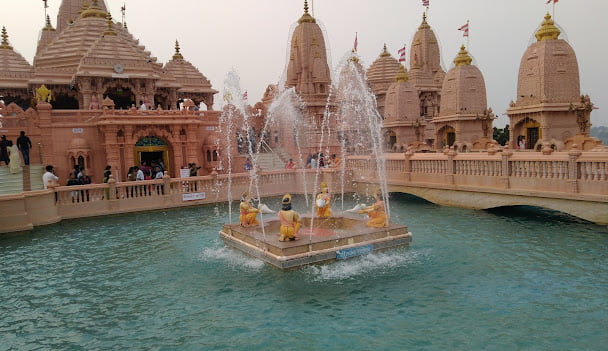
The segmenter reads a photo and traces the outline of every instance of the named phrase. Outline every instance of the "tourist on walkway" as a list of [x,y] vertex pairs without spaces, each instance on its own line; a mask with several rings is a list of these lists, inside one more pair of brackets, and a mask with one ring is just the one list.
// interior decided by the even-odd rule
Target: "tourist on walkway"
[[247,171],[253,170],[252,169],[252,164],[250,159],[248,158],[247,158],[244,165],[244,169]]
[[44,189],[53,188],[59,185],[58,180],[59,182],[59,177],[55,175],[54,167],[51,165],[47,165],[45,169],[46,169],[46,172],[44,173],[42,177],[43,185]]
[[294,163],[293,159],[290,158],[288,162],[286,163],[285,168],[286,169],[294,169],[296,168],[296,164]]
[[8,139],[7,141],[6,135],[2,135],[0,141],[0,166],[2,161],[6,162],[7,167],[9,165],[10,161],[8,153],[9,141]]
[[9,140],[9,142],[10,146],[7,148],[9,153],[9,159],[10,161],[9,170],[11,174],[16,174],[21,172],[22,171],[21,160],[19,156],[19,151],[17,145],[12,145],[12,141]]
[[23,157],[24,163],[26,166],[30,164],[29,152],[32,147],[32,144],[30,138],[25,135],[25,131],[21,131],[19,136],[16,141],[18,147],[21,152]]
[[301,226],[299,214],[292,209],[291,199],[292,201],[291,194],[285,194],[282,199],[282,208],[280,212],[279,210],[278,216],[281,223],[280,230],[280,234],[279,241],[294,241],[300,239],[297,236]]

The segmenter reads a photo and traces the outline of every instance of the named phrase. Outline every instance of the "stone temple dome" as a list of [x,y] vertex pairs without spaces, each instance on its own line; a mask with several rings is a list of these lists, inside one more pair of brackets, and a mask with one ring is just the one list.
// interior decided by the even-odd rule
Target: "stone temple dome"
[[22,55],[14,51],[13,47],[8,43],[8,35],[4,26],[2,29],[2,41],[0,44],[0,83],[1,81],[0,88],[18,88],[27,89],[28,85],[28,80],[32,77],[33,68]]
[[387,50],[386,46],[385,44],[383,50],[380,55],[371,65],[367,71],[367,78],[374,93],[377,94],[380,92],[384,93],[389,86],[395,81],[395,77],[399,71],[400,67],[399,63]]
[[411,122],[414,121],[420,117],[420,102],[417,89],[408,79],[407,73],[404,66],[400,65],[398,73],[393,79],[393,82],[388,89],[386,93],[385,118],[385,126],[395,121],[403,121],[407,120]]
[[290,51],[290,56],[287,68],[286,87],[296,87],[296,92],[306,100],[306,95],[315,95],[328,96],[331,80],[330,72],[327,57],[326,47],[322,29],[316,21],[308,12],[308,5],[306,0],[305,3],[303,16],[298,20],[298,24],[294,30],[291,40]]
[[165,64],[164,70],[176,79],[175,80],[181,85],[178,91],[181,95],[188,96],[188,94],[214,94],[218,92],[212,88],[210,81],[193,65],[189,61],[185,60],[183,56],[180,52],[179,42],[176,40],[175,49],[176,51],[171,60]]
[[439,44],[436,36],[430,25],[427,22],[426,14],[424,14],[422,22],[414,36],[410,49],[410,79],[416,87],[441,88],[445,72],[441,65]]
[[543,103],[567,103],[579,101],[580,93],[579,70],[576,55],[572,47],[564,40],[559,38],[561,32],[555,25],[548,13],[536,35],[537,41],[530,45],[522,57],[520,65],[516,105],[521,106]]
[[476,66],[471,65],[472,59],[463,45],[454,61],[455,66],[445,75],[442,88],[441,111],[440,116],[448,116],[462,114],[470,115],[473,114],[484,114],[487,108],[487,103],[485,82],[481,72]]

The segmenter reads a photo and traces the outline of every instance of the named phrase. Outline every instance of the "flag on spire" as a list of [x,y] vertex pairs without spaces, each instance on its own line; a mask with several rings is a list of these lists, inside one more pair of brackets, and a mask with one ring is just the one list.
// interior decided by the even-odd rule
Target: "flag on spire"
[[422,6],[427,7],[429,7],[430,0],[422,0]]
[[548,4],[553,3],[554,4],[558,2],[560,0],[549,0],[545,3]]
[[469,23],[467,20],[467,23],[459,28],[458,29],[458,30],[463,31],[463,37],[468,37],[469,35]]
[[398,61],[401,62],[405,62],[406,60],[406,49],[404,44],[404,47],[398,50],[398,54],[399,58]]
[[47,1],[48,0],[43,0],[44,4],[44,7],[45,9],[49,7]]
[[243,100],[246,101],[248,100],[248,93],[246,89],[243,95]]
[[123,6],[121,8],[121,12],[124,17],[126,10],[126,6],[124,3]]
[[357,52],[358,41],[357,34],[356,32],[354,43],[353,51],[356,52]]

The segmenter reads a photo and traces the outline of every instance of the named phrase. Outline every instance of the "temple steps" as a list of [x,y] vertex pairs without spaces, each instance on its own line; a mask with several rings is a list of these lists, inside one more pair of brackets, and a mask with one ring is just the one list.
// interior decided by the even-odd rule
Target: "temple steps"
[[31,165],[26,167],[22,167],[22,172],[14,174],[10,173],[9,167],[5,166],[0,166],[0,195],[8,195],[20,193],[24,191],[35,190],[39,190],[43,189],[42,181],[43,169],[43,165]]

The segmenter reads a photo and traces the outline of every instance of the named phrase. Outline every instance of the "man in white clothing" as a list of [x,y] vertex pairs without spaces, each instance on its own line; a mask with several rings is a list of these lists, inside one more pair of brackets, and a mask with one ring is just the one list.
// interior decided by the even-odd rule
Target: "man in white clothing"
[[43,175],[42,178],[44,190],[45,189],[49,188],[47,187],[49,183],[57,183],[59,179],[59,177],[54,174],[54,168],[51,164],[46,166],[46,171]]

